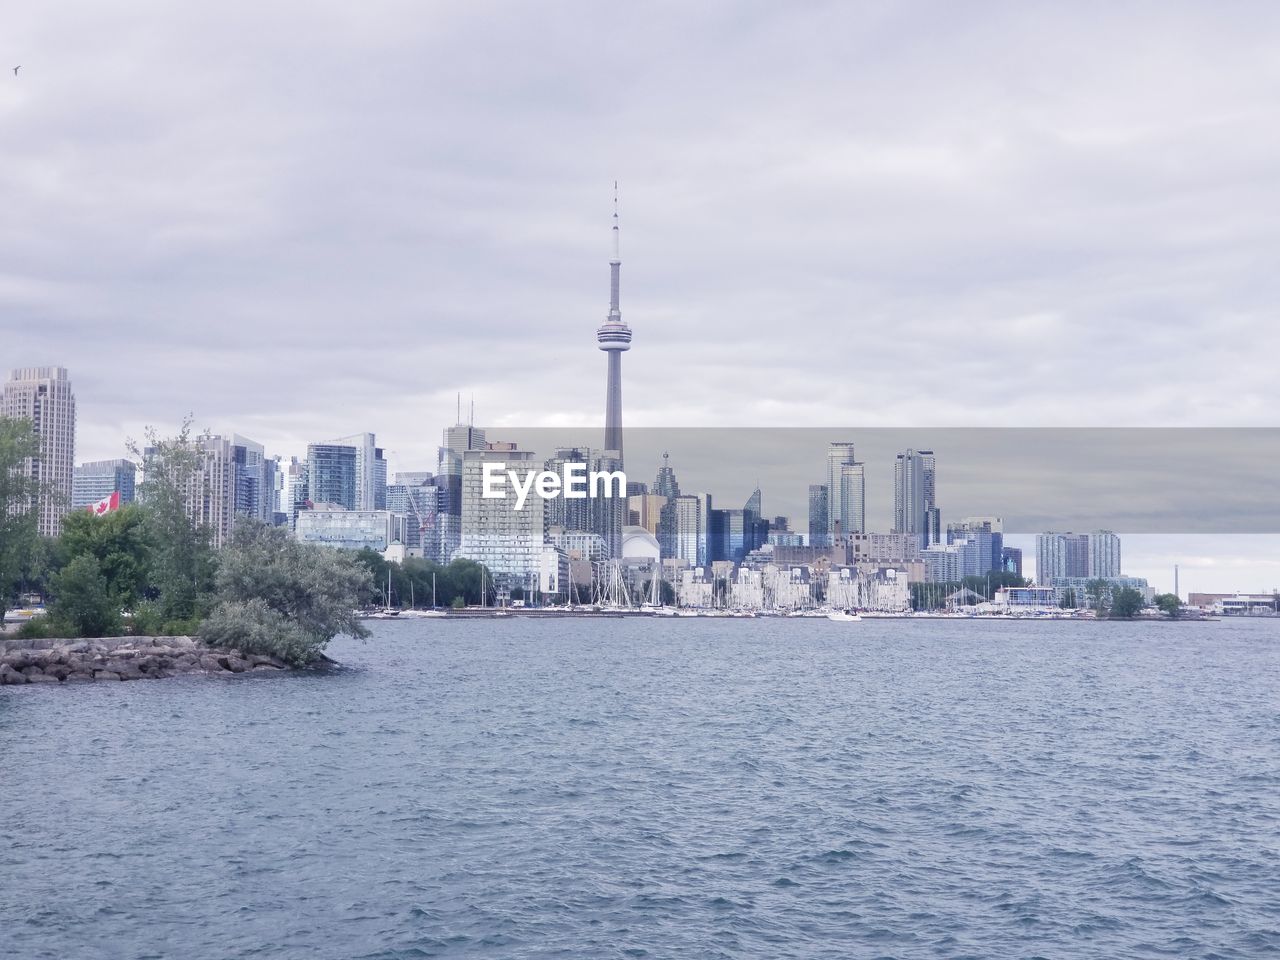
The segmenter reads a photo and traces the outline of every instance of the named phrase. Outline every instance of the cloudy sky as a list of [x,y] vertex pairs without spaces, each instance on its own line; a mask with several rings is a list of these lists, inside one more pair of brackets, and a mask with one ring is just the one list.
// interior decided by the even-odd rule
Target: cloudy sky
[[113,456],[148,423],[169,429],[189,410],[201,426],[248,435],[287,457],[314,440],[373,429],[398,468],[428,468],[459,391],[476,399],[477,422],[490,427],[595,423],[602,418],[604,361],[592,337],[605,312],[612,180],[622,182],[623,312],[636,336],[624,363],[626,423],[649,426],[1272,426],[1276,407],[1280,241],[1280,6],[1270,3],[632,3],[225,2],[209,4],[56,2],[6,9],[0,52],[0,366],[58,363],[71,368],[80,407],[79,459]]

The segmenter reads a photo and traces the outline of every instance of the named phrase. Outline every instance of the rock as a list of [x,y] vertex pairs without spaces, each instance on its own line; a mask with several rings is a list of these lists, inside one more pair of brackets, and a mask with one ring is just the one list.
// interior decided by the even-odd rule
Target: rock
[[44,671],[42,667],[34,664],[30,664],[22,669],[22,673],[30,679],[32,676],[39,675],[43,675]]
[[118,681],[122,679],[119,673],[107,670],[95,670],[93,676],[94,681]]
[[27,678],[29,683],[60,683],[59,678],[53,675],[45,673],[31,675]]
[[27,678],[25,675],[8,664],[0,665],[0,684],[11,685],[23,684],[27,682]]
[[269,663],[256,663],[251,668],[252,672],[265,671],[275,672],[282,669],[284,667]]
[[45,674],[54,677],[59,680],[63,680],[72,673],[72,668],[62,663],[59,663],[45,668]]
[[94,680],[94,674],[90,671],[78,670],[67,675],[64,682],[84,682]]
[[210,654],[199,657],[199,665],[201,669],[211,672],[222,672],[224,668],[220,658]]
[[236,673],[242,673],[249,669],[250,665],[246,660],[233,656],[228,656],[220,659],[224,666],[229,670]]

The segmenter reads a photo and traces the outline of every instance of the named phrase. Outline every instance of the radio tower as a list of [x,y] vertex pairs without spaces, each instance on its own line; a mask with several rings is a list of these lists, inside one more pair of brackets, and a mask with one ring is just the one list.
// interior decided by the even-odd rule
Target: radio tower
[[598,348],[608,354],[604,449],[616,451],[620,462],[623,454],[621,370],[621,354],[630,348],[632,336],[631,330],[622,320],[619,295],[620,277],[619,227],[617,185],[615,180],[614,208],[612,230],[612,255],[610,261],[611,289],[609,314],[597,332]]

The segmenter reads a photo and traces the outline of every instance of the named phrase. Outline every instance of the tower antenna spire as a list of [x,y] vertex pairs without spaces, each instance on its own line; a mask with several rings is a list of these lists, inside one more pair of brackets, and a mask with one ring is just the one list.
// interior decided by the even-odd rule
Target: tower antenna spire
[[631,331],[622,318],[620,307],[620,234],[618,204],[618,181],[614,180],[614,206],[611,229],[612,247],[610,262],[610,303],[608,315],[597,331],[598,348],[608,354],[604,449],[617,452],[620,461],[623,448],[622,435],[621,353],[629,349],[632,337]]

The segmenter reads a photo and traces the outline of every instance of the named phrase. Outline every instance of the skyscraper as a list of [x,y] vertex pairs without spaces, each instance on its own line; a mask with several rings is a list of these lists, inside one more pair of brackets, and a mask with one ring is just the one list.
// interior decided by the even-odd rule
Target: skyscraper
[[1114,532],[1107,530],[1096,530],[1087,535],[1088,547],[1087,575],[1092,578],[1113,578],[1121,576],[1121,558],[1120,539]]
[[521,509],[516,509],[517,496],[511,483],[502,484],[503,497],[483,497],[483,466],[490,461],[521,472],[540,469],[541,465],[530,450],[467,450],[463,455],[462,494],[462,526],[460,542],[454,556],[474,560],[486,566],[500,588],[529,588],[540,574],[545,537],[544,506],[547,501],[536,495],[528,497]]
[[936,459],[933,451],[909,449],[897,455],[895,465],[894,532],[914,535],[919,538],[922,548],[941,542],[940,516],[936,503]]
[[1047,532],[1036,535],[1036,579],[1038,584],[1051,587],[1055,580],[1089,577],[1089,535],[1057,532]]
[[853,442],[831,442],[828,447],[826,484],[827,492],[827,545],[834,545],[837,538],[853,533],[865,532],[865,476],[864,465],[856,461]]
[[809,545],[813,547],[830,547],[828,528],[829,493],[826,484],[811,484],[808,489],[808,516],[809,524],[808,529]]
[[313,505],[330,504],[348,510],[357,509],[358,482],[357,477],[357,453],[355,447],[343,444],[309,444],[307,451],[307,498]]
[[612,229],[612,255],[610,261],[611,289],[609,313],[605,322],[597,329],[597,340],[599,349],[606,352],[608,357],[604,449],[616,452],[620,463],[623,455],[621,365],[621,353],[629,349],[632,337],[631,329],[623,322],[620,311],[620,234],[617,205],[617,185],[615,181],[615,204]]
[[67,370],[61,367],[18,368],[11,372],[0,399],[0,416],[30,421],[38,442],[37,456],[26,460],[21,468],[41,486],[42,492],[37,506],[37,529],[41,536],[58,537],[62,518],[70,508],[73,483],[76,418],[76,404]]
[[354,509],[363,510],[385,510],[387,473],[383,450],[377,447],[375,433],[362,433],[337,439],[334,444],[354,447],[356,452],[356,491]]
[[[460,543],[462,524],[462,492],[463,458],[466,451],[487,449],[485,431],[461,420],[461,406],[459,398],[457,423],[443,431],[442,445],[438,451],[438,471],[434,483],[440,490],[435,528],[437,540],[435,554],[441,562],[447,563]],[[471,420],[474,421],[474,402],[471,408]],[[424,555],[428,551],[424,544]]]

